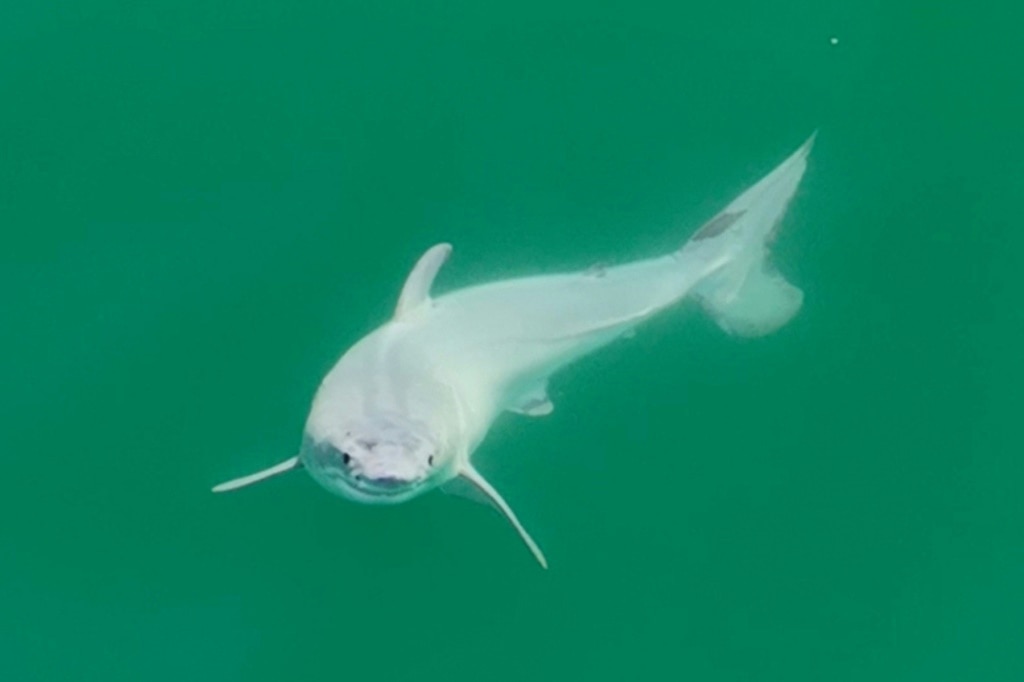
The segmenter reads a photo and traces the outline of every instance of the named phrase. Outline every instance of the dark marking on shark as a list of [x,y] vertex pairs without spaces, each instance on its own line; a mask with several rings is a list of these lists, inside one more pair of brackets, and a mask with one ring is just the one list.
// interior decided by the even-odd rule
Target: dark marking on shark
[[692,238],[693,241],[699,241],[717,236],[726,230],[745,214],[745,210],[733,213],[723,212],[712,219],[699,229],[697,233]]

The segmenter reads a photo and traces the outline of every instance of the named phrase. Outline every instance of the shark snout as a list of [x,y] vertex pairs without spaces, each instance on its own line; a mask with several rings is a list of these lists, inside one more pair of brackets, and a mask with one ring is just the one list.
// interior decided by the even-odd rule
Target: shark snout
[[349,459],[350,472],[364,481],[381,488],[390,489],[412,484],[423,478],[425,472],[415,456],[401,447],[380,444],[371,450],[364,450]]
[[405,491],[417,488],[423,480],[423,476],[419,472],[408,470],[401,470],[397,471],[392,468],[380,468],[376,466],[371,466],[360,470],[353,471],[354,486],[364,491],[386,497],[400,494]]
[[385,486],[391,486],[415,481],[421,477],[421,473],[414,462],[405,462],[400,460],[388,461],[371,460],[356,468],[355,473],[360,474],[363,478]]
[[325,440],[317,442],[308,437],[304,442],[301,457],[302,463],[314,478],[329,490],[355,501],[374,503],[394,503],[406,500],[422,492],[429,487],[434,458],[432,451],[415,448],[403,440],[389,439],[375,433],[371,437],[361,434],[335,441]]

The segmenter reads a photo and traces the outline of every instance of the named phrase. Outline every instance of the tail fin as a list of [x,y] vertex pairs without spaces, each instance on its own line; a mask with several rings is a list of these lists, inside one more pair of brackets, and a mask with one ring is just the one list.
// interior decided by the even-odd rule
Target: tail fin
[[769,249],[788,204],[794,194],[806,168],[806,160],[815,139],[816,132],[794,153],[760,181],[737,198],[698,231],[681,250],[680,256],[684,261],[692,259],[703,263],[722,262],[693,288],[693,293],[703,307],[727,333],[743,336],[760,336],[773,332],[788,322],[800,309],[803,299],[802,291],[785,280],[768,261]]

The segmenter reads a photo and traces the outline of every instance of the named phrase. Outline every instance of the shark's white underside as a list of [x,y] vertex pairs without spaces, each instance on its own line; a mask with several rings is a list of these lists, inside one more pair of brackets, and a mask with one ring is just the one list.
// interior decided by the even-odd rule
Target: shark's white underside
[[[452,249],[446,243],[433,247],[421,257],[406,281],[394,317],[354,345],[324,379],[313,402],[300,455],[267,470],[217,486],[214,491],[231,490],[303,465],[329,490],[363,502],[402,501],[437,486],[460,484],[493,503],[509,519],[542,565],[547,561],[507,504],[473,466],[470,458],[496,418],[506,410],[539,417],[552,411],[546,392],[547,379],[567,364],[607,344],[690,295],[729,333],[748,336],[767,334],[791,320],[802,304],[802,292],[782,278],[767,259],[779,224],[805,170],[813,138],[701,228],[678,250],[662,257],[574,273],[504,280],[461,289],[434,299],[430,295],[431,284]],[[401,481],[393,493],[369,487],[369,481]],[[345,467],[325,458],[320,444],[328,444],[332,453],[343,452]],[[350,481],[350,467],[362,475]],[[410,455],[415,449],[430,455]]]

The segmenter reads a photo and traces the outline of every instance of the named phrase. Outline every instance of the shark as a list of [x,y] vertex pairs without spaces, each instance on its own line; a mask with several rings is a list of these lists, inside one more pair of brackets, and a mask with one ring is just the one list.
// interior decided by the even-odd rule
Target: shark
[[508,520],[540,565],[547,568],[546,557],[503,497],[474,464],[473,455],[498,417],[507,411],[541,419],[555,409],[546,389],[552,376],[575,361],[631,333],[649,319],[691,298],[728,334],[747,337],[765,336],[788,323],[802,306],[803,293],[777,270],[769,256],[783,217],[804,175],[814,136],[694,232],[678,249],[663,255],[613,266],[594,266],[581,271],[493,281],[431,296],[433,282],[453,250],[449,243],[434,245],[419,258],[405,280],[392,317],[350,347],[323,379],[313,399],[297,455],[264,470],[215,486],[214,493],[235,490],[293,470],[304,469],[326,490],[358,503],[399,504],[437,488],[489,503]]

